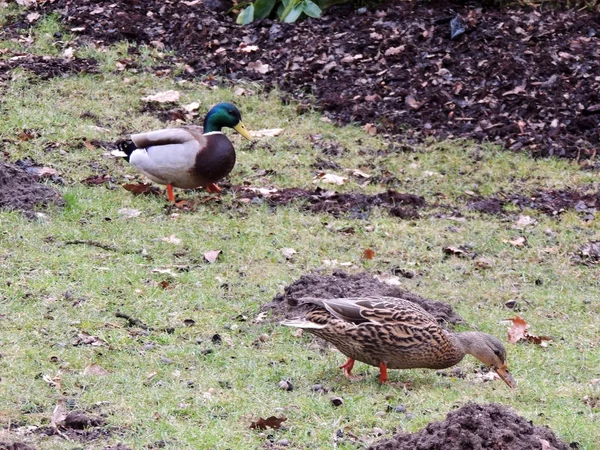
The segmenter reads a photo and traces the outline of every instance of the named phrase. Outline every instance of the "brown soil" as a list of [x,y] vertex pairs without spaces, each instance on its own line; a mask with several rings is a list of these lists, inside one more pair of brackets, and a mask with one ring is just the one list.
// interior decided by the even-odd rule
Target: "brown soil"
[[464,321],[456,314],[450,305],[441,302],[430,300],[395,286],[391,286],[381,282],[366,272],[354,274],[349,274],[343,271],[335,271],[330,276],[315,274],[304,275],[298,280],[284,289],[284,293],[276,295],[273,300],[262,307],[262,311],[271,311],[274,319],[279,320],[299,316],[305,311],[305,307],[299,304],[298,300],[303,297],[334,298],[365,296],[384,296],[402,298],[418,304],[431,314],[442,324],[456,324]]
[[535,426],[524,418],[519,416],[506,407],[499,404],[478,404],[469,402],[461,408],[449,413],[444,421],[430,423],[421,431],[411,434],[399,434],[390,439],[371,446],[368,450],[513,450],[541,450],[545,449],[560,450],[568,450],[577,446],[571,446],[559,440],[549,428],[542,426]]
[[96,60],[75,58],[70,59],[58,58],[48,56],[26,55],[15,55],[9,59],[0,61],[0,81],[9,78],[10,71],[16,68],[20,68],[34,73],[42,79],[47,79],[58,76],[83,73],[97,73],[97,65]]
[[65,204],[64,200],[60,194],[52,188],[37,181],[36,177],[27,173],[16,166],[0,162],[0,209],[17,210],[21,211],[29,217],[33,217],[35,211],[39,208],[53,204],[61,206]]
[[423,197],[407,193],[401,193],[391,190],[382,193],[370,195],[361,193],[341,193],[322,189],[308,190],[300,188],[293,188],[281,189],[274,193],[264,194],[239,186],[233,187],[237,200],[259,203],[262,199],[271,206],[278,206],[296,202],[303,203],[306,210],[316,213],[325,212],[337,217],[347,214],[352,218],[366,219],[373,207],[382,207],[387,209],[390,215],[404,219],[413,219],[419,217],[418,208],[424,207],[426,203]]
[[11,442],[13,443],[5,442],[0,442],[0,450],[35,450],[34,448],[30,446],[20,442]]
[[[185,76],[197,76],[215,84],[214,76],[220,76],[234,83],[240,79],[260,80],[267,86],[277,86],[308,106],[313,95],[319,108],[339,123],[355,122],[376,124],[377,129],[420,141],[427,137],[464,137],[501,143],[513,150],[526,150],[533,155],[556,155],[580,159],[595,155],[600,135],[600,81],[595,74],[600,73],[600,43],[599,14],[579,10],[547,11],[513,7],[505,10],[474,4],[439,2],[397,2],[374,9],[332,8],[322,20],[310,20],[292,25],[263,20],[244,27],[237,26],[231,18],[215,10],[227,10],[229,1],[165,2],[161,0],[135,0],[124,2],[105,0],[57,0],[39,5],[40,12],[59,12],[68,29],[76,28],[80,40],[102,45],[124,39],[174,50],[177,57],[154,69],[169,72],[176,61],[186,64]],[[452,40],[450,22],[454,17],[463,22],[466,32]],[[12,27],[19,30],[29,26],[24,15],[14,20]],[[246,45],[257,46],[255,51],[243,51]]]

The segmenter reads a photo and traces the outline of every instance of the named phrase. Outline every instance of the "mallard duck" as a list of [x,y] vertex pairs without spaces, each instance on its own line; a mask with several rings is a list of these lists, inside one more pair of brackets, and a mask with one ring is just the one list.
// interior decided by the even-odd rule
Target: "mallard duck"
[[407,300],[387,297],[375,297],[371,298],[342,298],[328,299],[304,298],[300,300],[311,307],[302,317],[281,321],[283,325],[305,329],[333,344],[341,352],[349,358],[341,367],[348,378],[352,378],[351,372],[356,360],[380,368],[379,381],[384,384],[387,380],[387,369],[404,369],[419,368],[442,369],[450,367],[460,362],[466,354],[471,354],[495,371],[506,384],[513,389],[517,385],[507,368],[505,347],[497,337],[481,332],[468,332],[454,333],[443,329],[438,323],[435,318],[418,305]]
[[220,192],[220,188],[215,183],[230,173],[235,164],[236,158],[235,150],[231,142],[221,130],[224,127],[230,127],[251,141],[251,137],[241,120],[241,114],[237,107],[230,103],[222,102],[213,107],[205,117],[203,128],[193,126],[165,129],[131,135],[131,140],[118,144],[119,151],[115,154],[123,157],[134,167],[154,182],[166,185],[169,200],[174,203],[173,187],[188,189],[204,186],[208,192]]

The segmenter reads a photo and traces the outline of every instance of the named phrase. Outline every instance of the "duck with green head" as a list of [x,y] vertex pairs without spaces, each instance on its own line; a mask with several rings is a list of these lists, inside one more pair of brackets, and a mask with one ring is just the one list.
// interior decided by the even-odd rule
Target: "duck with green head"
[[220,192],[220,188],[215,184],[221,179],[229,174],[235,165],[236,157],[235,150],[231,142],[222,131],[223,126],[232,128],[251,141],[250,134],[242,123],[241,114],[237,107],[230,103],[222,102],[213,107],[205,117],[203,128],[192,126],[164,129],[131,135],[131,140],[119,143],[117,155],[125,158],[128,162],[152,181],[167,186],[168,198],[174,203],[173,187],[188,189],[203,187],[209,192]]

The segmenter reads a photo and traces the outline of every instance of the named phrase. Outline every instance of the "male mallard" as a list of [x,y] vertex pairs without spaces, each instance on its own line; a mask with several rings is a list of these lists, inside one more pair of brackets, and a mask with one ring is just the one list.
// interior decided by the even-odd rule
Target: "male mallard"
[[173,187],[188,188],[205,187],[208,192],[220,192],[220,188],[215,183],[230,173],[236,162],[235,148],[224,133],[220,132],[223,127],[231,127],[247,139],[252,140],[250,135],[241,121],[241,115],[237,107],[230,103],[222,102],[213,107],[205,117],[203,129],[193,126],[165,129],[131,135],[131,141],[120,143],[118,155],[124,157],[132,165],[151,180],[167,186],[169,200],[174,202]]
[[468,332],[454,333],[444,330],[438,323],[435,318],[415,303],[403,299],[386,297],[375,297],[371,298],[344,298],[326,299],[302,298],[303,303],[310,304],[310,308],[303,317],[281,321],[283,325],[305,329],[333,344],[340,351],[349,358],[342,367],[347,377],[351,379],[351,373],[355,360],[380,368],[380,383],[387,381],[387,369],[401,369],[420,368],[441,369],[450,367],[460,362],[466,354],[471,354],[495,371],[511,388],[516,387],[516,383],[506,366],[506,350],[500,340],[491,335],[480,332]]

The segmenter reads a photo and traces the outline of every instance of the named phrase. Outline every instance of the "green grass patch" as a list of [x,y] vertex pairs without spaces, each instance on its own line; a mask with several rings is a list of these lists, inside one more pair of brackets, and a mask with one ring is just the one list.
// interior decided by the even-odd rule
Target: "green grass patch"
[[[594,188],[598,176],[568,161],[540,160],[468,142],[431,143],[401,151],[383,137],[368,137],[360,127],[333,127],[314,112],[299,116],[294,105],[282,105],[276,93],[266,94],[253,84],[254,95],[237,97],[230,88],[212,89],[199,82],[178,83],[176,79],[112,67],[125,50],[124,43],[106,51],[101,73],[41,81],[26,71],[15,72],[4,88],[0,134],[9,160],[29,158],[58,170],[66,184],[56,187],[67,199],[67,206],[46,211],[47,218],[32,221],[15,212],[0,211],[0,398],[3,424],[47,426],[58,399],[66,399],[69,406],[104,416],[113,434],[96,447],[119,441],[138,449],[161,442],[165,449],[225,448],[261,448],[270,440],[288,439],[291,448],[328,448],[337,429],[374,443],[373,427],[382,428],[390,437],[394,430],[416,431],[466,401],[505,403],[535,423],[548,425],[566,442],[578,441],[582,449],[593,450],[600,439],[597,425],[600,411],[589,399],[600,396],[600,340],[596,318],[600,312],[597,269],[572,264],[570,254],[580,245],[600,236],[597,221],[585,222],[573,211],[554,219],[530,210],[537,223],[524,230],[513,229],[514,220],[477,214],[464,209],[466,190],[488,195],[504,192],[530,193],[542,188]],[[440,377],[427,370],[391,371],[392,380],[413,380],[413,391],[377,384],[376,369],[356,364],[367,379],[351,384],[337,368],[345,359],[337,351],[314,348],[309,337],[294,338],[289,330],[268,322],[254,323],[260,307],[300,276],[315,270],[329,271],[323,260],[353,263],[350,271],[390,272],[394,266],[413,270],[416,277],[402,280],[405,289],[451,304],[467,322],[461,330],[477,329],[505,338],[506,325],[499,322],[515,314],[503,305],[514,298],[533,332],[556,337],[548,348],[508,344],[509,364],[521,388],[513,392],[500,383],[486,384]],[[296,205],[272,208],[264,204],[242,204],[226,191],[220,203],[207,203],[191,214],[165,209],[166,198],[136,197],[118,185],[142,178],[122,160],[109,157],[100,145],[92,151],[83,141],[112,141],[133,132],[169,126],[143,110],[142,96],[169,89],[181,91],[180,105],[200,101],[202,114],[213,104],[224,99],[238,104],[248,129],[285,128],[283,135],[247,143],[232,134],[239,161],[230,177],[234,184],[250,183],[258,187],[313,187],[315,157],[335,160],[342,168],[331,172],[348,175],[344,169],[360,169],[374,176],[390,173],[398,179],[392,188],[424,196],[433,207],[424,211],[420,220],[401,221],[377,209],[365,220],[309,214]],[[473,260],[443,256],[444,246],[468,244],[492,266],[478,270]],[[251,421],[272,415],[288,417],[285,429],[263,433],[248,429]],[[32,433],[22,437],[41,449],[72,449],[76,443]],[[33,34],[41,52],[57,48],[51,20]],[[350,178],[339,190],[378,193],[387,187]],[[104,171],[118,180],[115,186],[86,187],[79,181]],[[339,409],[310,389],[315,382],[323,384],[345,400]],[[314,142],[315,134],[346,149],[341,157],[326,156]],[[114,314],[120,311],[140,319],[154,330],[131,328]],[[74,345],[82,332],[101,338],[105,345]],[[109,372],[107,376],[84,376],[85,368],[96,362]],[[204,263],[203,252],[218,249],[223,253],[215,264]],[[115,250],[68,243],[77,240],[102,242]],[[480,364],[468,357],[460,366],[470,375]],[[462,210],[465,220],[447,219],[448,206]],[[517,236],[527,236],[528,246],[518,248],[506,242]],[[290,378],[295,386],[291,393],[278,388],[279,380]],[[365,262],[359,258],[366,247],[375,249],[375,259]],[[386,411],[402,403],[414,417]],[[139,210],[139,217],[127,218],[118,211],[126,208]],[[290,246],[299,252],[287,261],[281,250]],[[179,192],[183,198],[203,198],[204,192]],[[361,448],[348,437],[339,448]],[[28,141],[18,137],[25,129],[33,136]],[[351,225],[354,235],[336,232]],[[220,334],[223,343],[213,344],[213,334]]]

